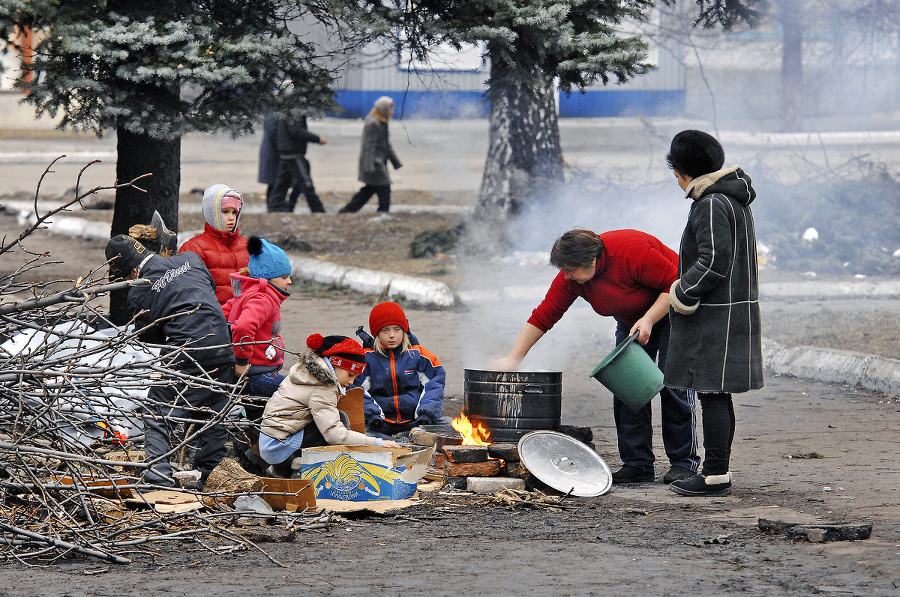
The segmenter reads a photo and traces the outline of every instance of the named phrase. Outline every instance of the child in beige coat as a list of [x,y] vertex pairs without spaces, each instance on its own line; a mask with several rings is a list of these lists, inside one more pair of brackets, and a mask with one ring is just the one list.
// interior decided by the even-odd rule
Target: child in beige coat
[[268,401],[262,419],[260,442],[260,454],[264,460],[272,465],[275,472],[284,477],[290,477],[299,467],[299,458],[303,448],[330,445],[371,445],[399,447],[397,443],[350,430],[341,419],[337,404],[344,391],[366,367],[365,352],[359,343],[345,336],[312,334],[307,340],[308,350],[301,355],[299,362],[291,367],[288,375]]

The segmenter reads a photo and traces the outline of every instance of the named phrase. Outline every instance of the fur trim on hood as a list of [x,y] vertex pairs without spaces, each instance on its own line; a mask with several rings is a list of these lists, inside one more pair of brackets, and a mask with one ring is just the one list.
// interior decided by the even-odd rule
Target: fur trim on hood
[[745,205],[749,205],[756,197],[756,191],[752,188],[750,177],[743,172],[739,165],[735,165],[692,179],[685,190],[685,197],[695,200],[712,193],[721,193],[728,196]]
[[306,350],[299,356],[299,362],[303,368],[291,374],[291,381],[296,384],[303,385],[317,385],[321,384],[330,385],[338,385],[337,379],[325,363],[323,359],[312,350]]

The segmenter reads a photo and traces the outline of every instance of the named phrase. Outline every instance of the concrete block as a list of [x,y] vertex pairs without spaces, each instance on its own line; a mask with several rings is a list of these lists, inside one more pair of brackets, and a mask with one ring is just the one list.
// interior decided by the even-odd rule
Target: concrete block
[[388,290],[393,274],[388,273],[375,270],[360,268],[350,268],[345,272],[342,280],[342,284],[357,292],[373,295],[382,295]]
[[388,297],[400,295],[409,300],[424,304],[431,304],[442,307],[452,306],[455,302],[455,298],[449,287],[444,283],[410,276],[394,275],[391,280],[388,292]]
[[860,382],[863,387],[895,396],[900,396],[900,361],[875,356],[869,359],[866,366]]
[[469,477],[467,480],[467,490],[477,493],[495,493],[503,491],[506,489],[525,490],[525,482],[521,479],[505,477]]

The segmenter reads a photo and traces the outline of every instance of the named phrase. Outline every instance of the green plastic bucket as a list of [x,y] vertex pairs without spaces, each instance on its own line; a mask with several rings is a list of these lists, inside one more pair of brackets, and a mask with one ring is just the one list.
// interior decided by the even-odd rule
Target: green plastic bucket
[[637,332],[623,341],[596,366],[591,375],[636,412],[644,407],[664,387],[663,373],[645,351],[636,342]]

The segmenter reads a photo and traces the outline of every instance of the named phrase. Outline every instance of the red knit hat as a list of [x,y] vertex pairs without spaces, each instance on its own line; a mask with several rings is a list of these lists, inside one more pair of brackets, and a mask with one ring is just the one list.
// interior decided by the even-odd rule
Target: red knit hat
[[374,337],[385,327],[389,325],[398,325],[405,333],[409,333],[409,327],[408,320],[403,310],[397,303],[391,302],[384,302],[375,306],[372,310],[369,317],[369,324],[370,332]]
[[320,356],[327,357],[333,366],[360,375],[366,369],[365,351],[359,343],[349,337],[338,335],[332,335],[324,337],[320,334],[314,334],[307,337],[306,345]]

